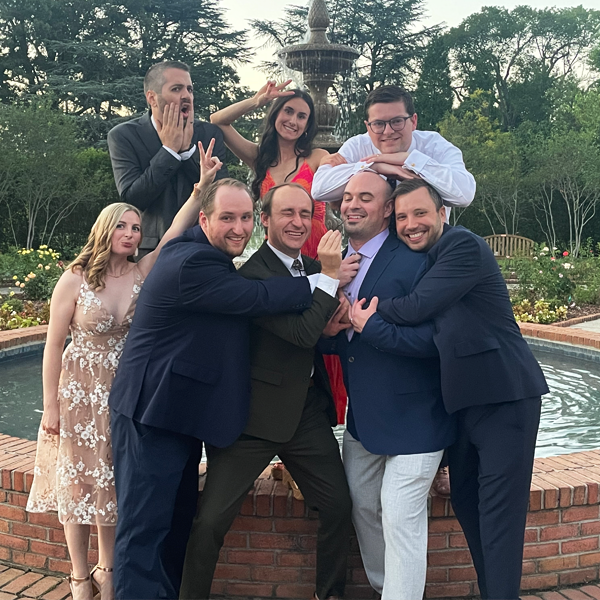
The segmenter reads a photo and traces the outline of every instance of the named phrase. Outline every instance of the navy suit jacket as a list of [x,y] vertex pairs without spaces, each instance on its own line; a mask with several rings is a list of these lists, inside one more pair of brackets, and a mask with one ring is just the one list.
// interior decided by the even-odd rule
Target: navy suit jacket
[[[154,249],[166,231],[170,226],[175,215],[191,194],[194,184],[199,181],[199,154],[197,150],[188,160],[180,161],[165,149],[151,121],[151,112],[147,113],[141,117],[119,124],[108,133],[108,145],[115,181],[121,200],[135,206],[142,211],[142,224],[143,238],[139,248],[149,250]],[[212,138],[216,138],[213,154],[225,163],[225,149],[222,132],[216,125],[195,120],[192,144],[196,145],[200,140],[206,149]],[[216,173],[217,180],[228,176],[226,166]]]
[[[368,322],[369,328],[365,328],[362,334],[355,334],[349,342],[345,331],[336,336],[335,341],[320,345],[324,351],[334,351],[340,355],[349,401],[348,430],[371,453],[385,455],[413,454],[437,451],[453,443],[455,435],[455,420],[446,413],[441,397],[439,357],[433,339],[433,324],[426,323],[418,327],[399,327],[391,325],[374,315]],[[394,236],[390,234],[372,262],[360,289],[359,297],[369,300],[374,296],[389,298],[408,293],[424,260],[423,256],[412,252]]]
[[144,424],[195,437],[218,447],[228,446],[242,433],[248,418],[250,395],[250,370],[249,347],[250,318],[285,312],[300,312],[311,304],[312,296],[307,278],[276,277],[263,281],[251,281],[240,276],[227,255],[210,245],[202,229],[197,226],[166,244],[141,290],[132,324],[109,399],[111,408]]
[[492,251],[483,239],[464,228],[445,225],[442,236],[426,255],[424,268],[410,294],[381,302],[377,311],[386,321],[406,325],[416,325],[433,319],[435,323],[434,340],[440,355],[443,399],[449,413],[471,406],[512,401],[539,396],[549,391],[540,367],[522,336],[514,317],[506,285]]

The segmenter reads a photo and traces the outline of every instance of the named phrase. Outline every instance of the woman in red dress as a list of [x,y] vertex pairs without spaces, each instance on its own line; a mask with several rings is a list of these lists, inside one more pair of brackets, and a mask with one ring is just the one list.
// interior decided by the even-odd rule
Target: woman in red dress
[[[322,159],[329,155],[326,150],[311,147],[318,130],[314,112],[314,106],[311,96],[302,90],[283,90],[292,80],[279,85],[270,80],[252,97],[229,106],[212,114],[210,120],[222,130],[226,145],[238,158],[252,169],[255,176],[250,188],[258,201],[273,186],[291,181],[302,185],[310,195],[314,174]],[[258,144],[243,137],[232,125],[235,121],[251,111],[264,107],[273,102],[263,122],[261,138]],[[325,360],[338,413],[338,422],[343,423],[345,418],[346,396],[338,357],[325,356]],[[325,224],[325,203],[313,200],[314,211],[310,236],[302,248],[302,254],[317,259],[317,248],[320,240],[327,230]]]

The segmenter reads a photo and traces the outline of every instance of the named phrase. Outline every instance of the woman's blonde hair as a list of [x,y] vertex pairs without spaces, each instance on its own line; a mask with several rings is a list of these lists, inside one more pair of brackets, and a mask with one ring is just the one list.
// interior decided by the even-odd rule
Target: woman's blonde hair
[[108,205],[101,211],[92,228],[86,243],[77,257],[68,267],[73,273],[77,269],[81,269],[90,287],[94,290],[103,289],[105,285],[105,277],[111,253],[111,242],[112,236],[124,213],[131,211],[137,214],[141,221],[141,212],[135,207],[126,203],[119,202]]

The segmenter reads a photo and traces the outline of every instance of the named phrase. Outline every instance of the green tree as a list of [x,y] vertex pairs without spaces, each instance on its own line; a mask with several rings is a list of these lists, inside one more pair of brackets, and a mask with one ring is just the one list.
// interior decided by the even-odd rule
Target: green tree
[[502,128],[507,131],[526,119],[547,120],[551,108],[548,104],[548,92],[556,82],[570,77],[578,67],[584,65],[594,44],[598,41],[600,33],[600,11],[579,7],[560,9],[555,8],[539,10],[526,6],[519,6],[512,10],[496,7],[484,7],[480,12],[471,15],[449,33],[451,65],[457,76],[455,84],[457,92],[462,97],[467,96],[477,89],[491,92],[500,114]]
[[[339,0],[326,0],[331,20],[327,36],[332,43],[349,45],[361,53],[351,77],[339,77],[333,90],[342,111],[342,120],[345,127],[343,134],[349,136],[364,130],[362,104],[367,94],[376,87],[383,84],[395,84],[413,88],[417,81],[415,75],[430,38],[440,32],[440,26],[424,27],[418,25],[424,14],[424,0],[357,0],[350,2]],[[274,51],[286,45],[300,42],[307,31],[307,7],[292,6],[286,9],[283,19],[276,21],[251,21],[252,28]],[[268,73],[283,76],[281,66],[275,59],[262,65]]]

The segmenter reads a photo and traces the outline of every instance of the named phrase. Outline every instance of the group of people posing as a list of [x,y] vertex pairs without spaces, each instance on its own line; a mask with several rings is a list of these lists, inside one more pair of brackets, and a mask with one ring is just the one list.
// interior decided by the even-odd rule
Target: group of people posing
[[[369,582],[384,600],[422,600],[427,566],[427,497],[445,450],[450,472],[453,506],[472,553],[482,599],[518,600],[525,524],[542,394],[548,392],[544,377],[516,324],[504,281],[488,244],[468,230],[448,225],[449,207],[470,205],[476,182],[466,169],[459,150],[437,133],[419,131],[411,95],[395,85],[373,89],[365,103],[366,133],[350,138],[335,155],[311,146],[318,130],[310,95],[270,81],[254,96],[211,115],[211,124],[193,119],[193,88],[187,65],[165,61],[149,68],[144,84],[149,113],[113,128],[107,140],[121,202],[109,205],[100,214],[81,253],[64,273],[54,290],[43,368],[44,411],[39,435],[35,474],[27,509],[36,512],[58,510],[72,561],[71,588],[73,600],[91,600],[97,590],[103,600],[208,599],[222,543],[255,480],[278,455],[319,519],[314,600],[343,598],[349,540],[353,523]],[[259,144],[249,142],[233,128],[236,118],[270,103]],[[231,260],[242,254],[253,232],[255,200],[259,200],[266,240],[238,271]],[[226,176],[225,145],[255,172],[251,187]],[[325,229],[325,202],[338,203],[349,245],[342,252],[340,232]],[[90,573],[87,556],[91,524],[98,526],[98,564]],[[342,456],[332,430],[343,416],[347,394],[348,406]],[[204,491],[198,504],[198,469],[204,444],[208,460]]]

